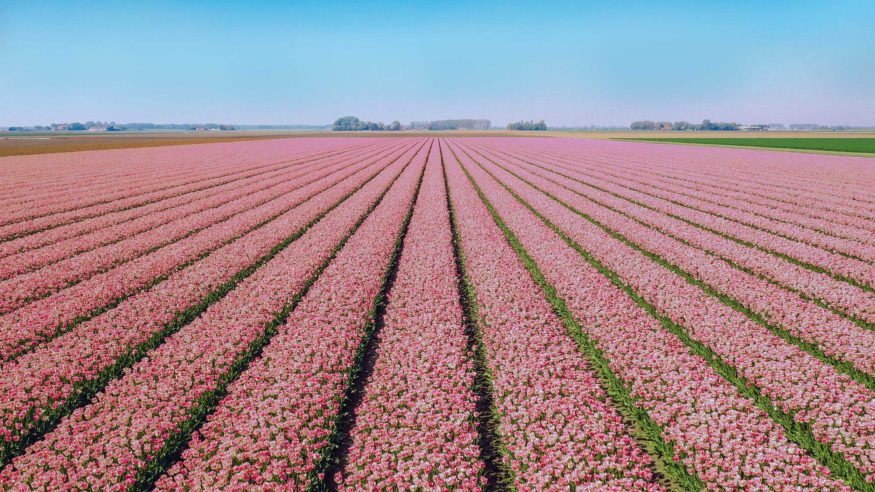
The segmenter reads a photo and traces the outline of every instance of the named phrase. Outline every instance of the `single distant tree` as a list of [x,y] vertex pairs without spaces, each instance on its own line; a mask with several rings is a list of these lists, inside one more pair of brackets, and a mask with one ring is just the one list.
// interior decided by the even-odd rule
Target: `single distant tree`
[[401,125],[399,121],[395,120],[390,125],[388,129],[391,131],[400,131],[401,129]]

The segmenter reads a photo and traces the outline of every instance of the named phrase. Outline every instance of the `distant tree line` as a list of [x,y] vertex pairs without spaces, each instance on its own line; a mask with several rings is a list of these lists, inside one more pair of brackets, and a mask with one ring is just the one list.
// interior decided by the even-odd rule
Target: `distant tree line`
[[336,119],[332,126],[332,131],[398,131],[402,129],[401,124],[397,120],[388,125],[381,122],[363,121],[354,116],[346,116]]
[[530,120],[531,121],[520,121],[513,123],[508,124],[506,129],[510,130],[537,131],[547,131],[547,126],[544,120],[540,120],[540,121],[536,123]]
[[633,122],[630,126],[631,130],[643,130],[647,131],[656,130],[689,131],[734,131],[739,129],[739,125],[734,122],[713,122],[706,118],[701,124],[695,124],[684,121],[673,122],[643,120]]

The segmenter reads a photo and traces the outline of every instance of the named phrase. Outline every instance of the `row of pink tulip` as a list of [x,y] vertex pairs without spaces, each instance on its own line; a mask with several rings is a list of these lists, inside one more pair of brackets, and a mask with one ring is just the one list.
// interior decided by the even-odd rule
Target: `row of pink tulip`
[[[209,187],[226,181],[247,168],[245,163],[236,163],[241,166],[236,168],[233,163],[215,164],[220,176],[200,176],[190,177],[181,184],[177,182],[166,183],[160,176],[152,181],[159,183],[151,187],[156,189],[145,193],[135,187],[116,193],[122,196],[109,200],[102,200],[88,205],[71,207],[66,203],[55,204],[51,201],[43,206],[31,209],[19,207],[15,209],[26,216],[13,223],[0,226],[0,238],[8,239],[98,216],[111,212],[120,211],[147,205],[153,202],[182,195]],[[48,209],[58,209],[54,212],[47,212]],[[79,184],[71,184],[76,189]],[[87,196],[81,200],[88,200]],[[229,165],[233,170],[228,170]],[[248,162],[249,166],[254,162]]]
[[364,222],[304,297],[258,358],[229,388],[228,395],[193,439],[181,458],[157,484],[157,489],[249,489],[262,488],[305,489],[316,476],[316,467],[323,461],[353,366],[389,265],[393,250],[414,197],[426,158],[425,152],[420,152],[374,211]]
[[669,216],[617,197],[609,193],[569,178],[550,165],[534,166],[508,156],[507,161],[516,163],[532,173],[555,182],[600,204],[608,206],[634,218],[672,237],[680,239],[696,247],[709,252],[790,289],[819,300],[835,309],[867,322],[875,322],[875,294],[834,278],[826,274],[810,270],[775,256],[694,226]]
[[[372,372],[366,383],[362,403],[355,409],[355,423],[350,432],[350,444],[345,468],[337,478],[341,490],[418,489],[476,489],[485,483],[479,453],[476,419],[475,370],[464,325],[453,251],[453,237],[450,225],[440,148],[436,143],[431,149],[421,188],[404,243],[395,280],[389,293],[384,325],[377,334],[376,358]],[[344,280],[355,277],[340,275]]]
[[[172,275],[164,282],[125,301],[115,308],[78,326],[42,347],[0,367],[0,416],[4,446],[9,447],[53,416],[55,410],[78,398],[82,391],[139,346],[161,333],[164,328],[242,270],[252,265],[278,245],[334,206],[345,196],[365,185],[361,197],[374,197],[396,176],[409,158],[409,153],[375,178],[381,166],[354,175],[320,193],[298,207],[288,211],[276,219],[212,253],[202,260]],[[364,185],[372,179],[372,184]]]
[[691,338],[706,346],[772,401],[772,405],[802,423],[810,423],[813,436],[850,461],[866,479],[875,479],[875,449],[870,444],[875,437],[875,393],[794,345],[789,344],[765,328],[628,246],[613,238],[596,226],[496,166],[486,165],[505,183],[617,275],[660,313],[684,329]]
[[676,202],[689,207],[774,233],[837,252],[849,254],[872,261],[875,226],[870,221],[860,217],[855,218],[856,224],[837,223],[818,219],[804,214],[805,209],[799,206],[791,212],[777,210],[773,207],[756,205],[750,201],[751,195],[739,193],[737,197],[716,193],[714,189],[705,185],[694,186],[673,182],[637,168],[631,175],[632,167],[606,168],[598,164],[589,164],[572,156],[557,157],[540,153],[528,153],[527,157],[549,162],[569,170],[576,171],[591,177],[606,179],[638,191]]
[[[681,148],[677,146],[657,146],[641,144],[604,143],[601,154],[594,152],[595,143],[589,144],[584,149],[564,142],[557,145],[548,145],[542,150],[550,152],[562,149],[565,155],[587,155],[587,160],[601,162],[604,167],[625,167],[636,171],[641,170],[667,177],[714,186],[748,194],[757,198],[779,202],[798,210],[817,210],[827,212],[845,214],[851,217],[873,217],[875,212],[865,201],[865,194],[859,194],[860,190],[852,191],[850,196],[842,196],[850,187],[848,181],[855,171],[861,176],[865,174],[859,164],[851,165],[844,158],[833,156],[819,157],[817,162],[799,162],[805,159],[798,154],[783,156],[785,162],[779,165],[759,183],[751,182],[758,172],[778,160],[774,153],[756,151],[755,158],[740,161],[732,157],[739,153],[738,149],[698,149],[696,154],[690,155],[691,148]],[[825,173],[814,182],[805,180],[801,183],[794,179],[794,173],[802,172],[809,174],[819,165],[823,165]],[[842,181],[842,186],[836,186],[837,178]],[[685,157],[686,162],[678,161]]]
[[[614,374],[625,384],[637,406],[662,428],[662,438],[674,446],[673,460],[679,462],[702,480],[709,490],[787,490],[812,489],[849,490],[845,485],[830,478],[828,471],[787,438],[782,428],[714,371],[705,360],[690,353],[687,347],[581,256],[460,151],[464,165],[487,198],[563,300],[583,331],[602,352]],[[550,214],[549,201],[526,199],[545,214]],[[589,246],[599,238],[591,234],[582,244]]]
[[625,237],[645,250],[655,254],[690,274],[719,293],[734,300],[800,340],[818,346],[828,355],[850,363],[859,370],[875,376],[875,359],[871,356],[875,351],[875,331],[862,328],[855,323],[754,275],[733,268],[731,264],[685,244],[566,189],[562,180],[552,181],[500,157],[485,151],[480,152],[539,188]]
[[77,237],[136,220],[141,221],[155,221],[152,216],[168,212],[179,207],[187,206],[206,197],[236,189],[252,180],[293,166],[299,168],[314,162],[323,162],[336,154],[311,154],[306,157],[263,167],[254,166],[244,172],[239,173],[211,187],[163,200],[159,200],[139,207],[113,212],[35,233],[0,243],[0,258],[49,245],[65,240],[72,240]]
[[[196,215],[210,215],[224,206],[262,195],[267,199],[284,190],[292,180],[306,176],[326,164],[317,162],[300,168],[284,169],[243,180],[230,186],[226,185],[210,191],[205,197],[183,206],[150,214],[135,220],[103,228],[90,234],[73,237],[39,248],[0,259],[0,280],[4,280],[74,256],[100,248],[101,261],[121,262],[134,258],[141,252],[155,248],[157,244],[147,239],[159,234],[164,243],[171,242],[178,237],[197,230],[202,223],[194,223],[188,231],[173,230],[173,224],[187,223]],[[120,256],[112,256],[112,249],[104,247],[118,242],[136,244],[134,248],[126,247]]]
[[499,417],[498,432],[506,450],[503,458],[520,490],[557,490],[605,488],[615,490],[658,490],[651,469],[651,461],[630,436],[621,417],[561,322],[491,217],[449,150],[444,151],[450,194],[455,214],[466,273],[476,293],[478,322],[493,380],[495,404]]
[[[161,249],[157,252],[140,258],[26,306],[0,318],[0,360],[6,360],[56,332],[95,310],[147,287],[162,275],[170,274],[174,270],[247,232],[257,226],[280,215],[347,177],[370,166],[374,163],[366,161],[348,167],[305,185],[281,199],[242,213],[235,217]],[[391,156],[382,158],[391,160]]]
[[[290,197],[299,198],[301,187],[333,173],[341,173],[348,168],[342,164],[334,164],[316,172],[303,174],[293,179],[276,181],[274,185],[197,214],[181,218],[153,229],[95,249],[0,282],[0,314],[6,314],[31,302],[102,273],[118,268],[127,269],[127,263],[153,257],[168,257],[166,252],[181,243],[187,245],[206,235],[213,230],[226,228],[226,221],[238,219],[246,214],[253,215],[255,211],[266,208],[275,210],[272,215],[280,213]],[[187,249],[191,252],[188,256],[173,255],[173,263],[167,264],[167,268],[174,268],[202,253],[203,249]],[[214,239],[199,247],[208,248],[217,246]],[[154,271],[148,278],[161,275],[160,271]]]
[[[0,485],[24,484],[37,488],[88,488],[93,489],[130,488],[165,455],[193,416],[206,412],[239,363],[244,363],[267,333],[269,324],[301,293],[333,255],[336,249],[379,197],[357,193],[341,206],[331,211],[311,228],[194,321],[184,327],[106,388],[92,403],[77,410],[0,472]],[[411,199],[417,184],[418,171],[410,166],[394,185],[374,213],[397,215]]]
[[[163,160],[148,160],[150,153],[145,149],[130,149],[119,151],[88,153],[89,162],[80,162],[75,174],[67,172],[61,181],[45,187],[40,176],[29,176],[21,188],[32,192],[19,197],[10,197],[2,206],[13,214],[3,222],[34,218],[88,207],[156,192],[166,189],[196,183],[200,180],[220,179],[246,170],[254,165],[259,167],[320,151],[318,147],[295,148],[292,152],[285,152],[280,148],[265,148],[261,151],[251,147],[248,155],[242,147],[225,147],[207,148],[199,155],[184,151],[165,151]],[[65,160],[66,154],[43,156],[34,164],[36,168],[43,169],[47,160]],[[88,169],[101,169],[100,173],[89,175]]]

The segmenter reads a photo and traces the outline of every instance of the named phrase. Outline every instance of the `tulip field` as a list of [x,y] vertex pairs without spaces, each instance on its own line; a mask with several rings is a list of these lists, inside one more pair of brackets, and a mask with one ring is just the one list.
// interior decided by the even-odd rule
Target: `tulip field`
[[0,157],[0,490],[645,490],[875,490],[875,158],[639,142],[529,137],[404,136],[400,137],[309,137]]

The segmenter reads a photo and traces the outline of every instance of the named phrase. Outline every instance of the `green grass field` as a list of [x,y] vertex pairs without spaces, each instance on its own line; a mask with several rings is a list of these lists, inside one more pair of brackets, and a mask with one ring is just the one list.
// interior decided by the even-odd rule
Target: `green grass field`
[[730,138],[637,138],[633,140],[660,142],[695,144],[736,146],[782,149],[791,149],[819,151],[875,154],[875,138],[771,138],[765,137],[751,138],[734,137]]

